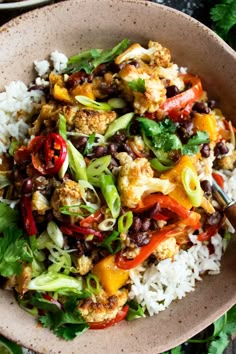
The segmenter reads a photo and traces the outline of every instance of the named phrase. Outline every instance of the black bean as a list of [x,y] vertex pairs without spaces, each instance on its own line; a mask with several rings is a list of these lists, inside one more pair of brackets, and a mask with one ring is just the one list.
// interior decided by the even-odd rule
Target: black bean
[[216,106],[216,101],[214,100],[209,100],[207,103],[209,108],[212,109],[214,109]]
[[95,147],[94,151],[95,157],[100,157],[106,154],[107,152],[107,148],[104,146],[98,146],[96,147]]
[[210,156],[210,149],[209,144],[203,144],[203,145],[200,150],[200,154],[201,152],[202,157],[207,158]]
[[132,242],[136,244],[136,245],[140,247],[146,245],[150,242],[151,235],[150,232],[136,232],[138,233],[133,233],[129,235],[130,238]]
[[187,142],[191,136],[192,136],[194,132],[193,133],[193,128],[194,126],[192,120],[187,120],[179,124],[179,126],[177,128],[177,133],[179,137],[183,143],[187,143]]
[[209,181],[207,180],[202,180],[200,184],[201,184],[201,187],[204,192],[204,194],[209,196],[210,195],[212,194],[212,187]]
[[30,178],[28,178],[24,180],[22,187],[22,193],[24,194],[28,194],[32,193],[33,185],[32,179]]
[[110,143],[108,146],[108,153],[112,155],[113,156],[114,156],[118,149],[118,145],[115,143]]
[[120,143],[124,141],[125,141],[126,137],[125,131],[124,130],[120,130],[114,134],[111,139],[113,139],[111,140],[119,144]]
[[226,144],[222,141],[221,141],[217,143],[214,149],[214,155],[217,157],[221,155],[223,155],[227,154],[229,150]]
[[150,209],[149,209],[145,212],[145,216],[148,218],[151,218],[159,212],[160,212],[160,207],[159,203],[154,204]]
[[88,76],[85,71],[81,70],[81,71],[71,74],[66,82],[66,86],[68,89],[72,89],[83,83],[87,81]]
[[145,218],[144,220],[142,220],[141,232],[142,231],[144,232],[149,230],[150,229],[151,221],[149,218]]
[[128,153],[131,158],[134,159],[136,158],[136,156],[128,143],[123,143],[122,146],[122,150]]
[[85,146],[87,143],[88,138],[84,136],[80,136],[72,139],[73,143],[77,149],[85,147]]
[[202,102],[196,102],[193,106],[193,111],[195,111],[199,113],[204,113],[206,114],[210,112],[210,108]]
[[119,164],[115,158],[111,158],[111,161],[109,165],[109,169],[111,169],[115,167],[118,167],[119,165]]
[[166,94],[167,98],[173,97],[174,96],[178,94],[179,94],[179,90],[177,86],[175,85],[170,85],[172,86],[168,86],[166,89]]
[[137,232],[141,229],[142,223],[141,219],[137,216],[136,215],[133,219],[133,223],[132,224],[131,229],[133,232]]
[[107,71],[107,66],[104,62],[103,64],[100,64],[94,71],[94,73],[93,71],[94,76],[103,76]]
[[222,217],[221,213],[219,211],[215,211],[213,214],[209,214],[207,217],[207,221],[206,219],[208,225],[213,226],[219,224],[220,221]]

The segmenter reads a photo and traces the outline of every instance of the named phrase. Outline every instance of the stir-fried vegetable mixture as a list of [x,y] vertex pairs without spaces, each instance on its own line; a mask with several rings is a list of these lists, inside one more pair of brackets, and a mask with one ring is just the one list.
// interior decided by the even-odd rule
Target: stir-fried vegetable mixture
[[[63,74],[52,71],[48,74],[49,85],[42,88],[44,92],[39,112],[31,117],[28,139],[20,142],[12,139],[9,151],[2,157],[0,189],[3,200],[16,201],[14,209],[2,202],[0,206],[0,277],[3,287],[13,289],[20,305],[38,318],[40,324],[53,330],[55,334],[69,340],[88,329],[103,329],[125,319],[132,320],[145,315],[145,308],[129,298],[129,291],[132,281],[128,272],[142,263],[146,268],[167,258],[173,258],[182,249],[188,250],[192,245],[189,235],[194,233],[205,245],[218,232],[224,236],[229,226],[212,194],[212,173],[223,187],[223,181],[219,169],[233,170],[236,159],[234,129],[204,90],[199,77],[172,63],[169,50],[157,42],[149,41],[147,50],[137,43],[131,45],[126,38],[111,50],[91,49],[71,57]],[[29,89],[42,89],[36,85]]]

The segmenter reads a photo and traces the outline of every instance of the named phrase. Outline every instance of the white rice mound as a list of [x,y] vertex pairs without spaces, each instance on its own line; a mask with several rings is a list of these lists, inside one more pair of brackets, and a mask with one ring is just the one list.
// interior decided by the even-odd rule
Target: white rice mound
[[220,272],[220,262],[223,251],[223,246],[222,237],[218,234],[211,238],[211,242],[214,247],[214,253],[210,253],[206,244],[197,240],[197,235],[190,236],[193,246],[186,251],[182,250],[175,256],[173,260],[169,258],[161,261],[156,265],[146,268],[142,265],[135,268],[130,271],[130,275],[132,282],[131,289],[129,293],[129,298],[135,300],[144,307],[151,316],[164,310],[170,305],[172,301],[185,297],[187,293],[194,291],[196,282],[202,280],[202,273],[217,274]]

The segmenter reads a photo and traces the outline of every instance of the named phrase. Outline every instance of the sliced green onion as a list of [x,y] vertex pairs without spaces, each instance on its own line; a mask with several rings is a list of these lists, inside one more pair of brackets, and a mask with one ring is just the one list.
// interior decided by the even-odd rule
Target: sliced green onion
[[18,141],[11,141],[10,146],[8,152],[10,156],[14,156],[14,154],[17,148],[18,149],[21,145],[22,144]]
[[83,200],[87,207],[93,208],[93,211],[95,211],[100,208],[101,202],[99,197],[96,191],[92,185],[87,181],[83,180],[79,180],[79,184],[80,188],[81,196]]
[[120,197],[116,187],[114,183],[113,177],[110,175],[106,175],[102,172],[99,179],[100,183],[100,187],[103,195],[109,208],[113,218],[117,218],[119,216],[121,204]]
[[63,138],[66,142],[67,138],[66,123],[66,119],[64,115],[60,113],[59,114],[59,133]]
[[87,181],[86,166],[86,164],[83,155],[74,147],[72,143],[68,140],[67,142],[69,161],[69,167],[72,173],[75,177],[77,181],[79,180],[83,180]]
[[108,100],[108,104],[114,109],[121,109],[126,107],[126,101],[122,98],[111,98]]
[[106,172],[106,174],[110,173],[108,169],[108,167],[111,161],[111,155],[107,155],[99,158],[93,159],[89,164],[87,168],[87,173],[88,181],[93,185],[97,187],[101,186],[100,185],[99,180],[100,175],[104,172]]
[[52,241],[47,232],[48,231],[44,231],[44,232],[40,234],[40,236],[36,239],[37,247],[40,250],[47,248],[48,248],[53,245]]
[[91,151],[91,150],[93,147],[95,140],[96,136],[95,133],[92,133],[89,137],[85,148],[84,151],[84,155],[88,155]]
[[115,254],[119,252],[121,250],[122,244],[119,234],[119,232],[114,230],[111,235],[108,236],[101,244],[101,246],[107,249],[110,254]]
[[112,108],[108,103],[104,102],[98,102],[87,97],[88,96],[77,95],[79,96],[75,96],[75,98],[78,102],[87,107],[92,108],[97,110],[108,111],[112,110]]
[[131,226],[133,222],[133,214],[130,210],[119,217],[118,222],[118,230],[120,233],[123,232],[127,232]]
[[96,275],[89,273],[86,278],[86,283],[88,291],[96,295],[100,293],[101,289],[99,281]]
[[111,123],[108,128],[104,136],[105,140],[106,140],[112,136],[118,131],[126,128],[132,119],[134,115],[134,112],[130,112],[118,118]]
[[98,229],[102,231],[107,231],[112,230],[116,222],[116,219],[112,218],[108,218],[104,220],[98,224]]
[[66,157],[59,171],[58,172],[58,176],[60,180],[61,178],[61,181],[64,177],[66,173],[69,166],[69,159],[68,154],[67,152]]
[[49,236],[54,243],[54,244],[60,248],[62,248],[64,243],[64,240],[63,235],[61,231],[58,226],[57,226],[55,222],[51,221],[50,221],[47,226],[47,232]]
[[4,175],[1,175],[0,173],[0,189],[1,189],[5,187],[10,185],[11,184],[8,178]]
[[82,291],[82,278],[74,278],[74,277],[62,274],[59,274],[55,272],[50,272],[42,274],[41,275],[33,279],[31,279],[27,285],[28,290],[45,291],[55,291],[62,295],[74,294],[79,295]]
[[[74,216],[80,217],[81,219],[95,212],[97,210],[94,208],[90,207],[86,205],[79,204],[77,205],[69,205],[71,206],[65,205],[59,208],[59,210],[62,214]],[[82,213],[82,211],[81,209],[83,209],[89,212],[90,213]],[[70,210],[74,208],[76,208],[80,210],[76,212],[72,210]]]
[[159,158],[153,158],[150,162],[151,166],[156,170],[160,172],[163,172],[168,170],[172,168],[173,166],[173,162],[172,162],[168,165],[166,165],[162,163],[157,159]]
[[191,168],[187,167],[185,167],[182,171],[181,175],[181,179],[185,190],[193,206],[196,207],[200,206],[202,201],[203,192],[200,185],[200,182],[197,175]]

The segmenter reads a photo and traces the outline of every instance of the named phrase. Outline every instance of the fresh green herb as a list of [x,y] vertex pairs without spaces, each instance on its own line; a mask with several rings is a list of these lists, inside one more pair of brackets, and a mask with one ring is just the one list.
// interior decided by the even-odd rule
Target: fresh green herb
[[74,146],[70,141],[67,142],[69,161],[69,167],[76,180],[87,180],[86,167],[86,165],[83,156]]
[[88,97],[81,95],[77,95],[79,96],[75,96],[75,98],[78,102],[87,107],[93,108],[93,109],[105,111],[111,111],[112,109],[112,108],[108,103],[104,102],[100,102],[93,100]]
[[109,126],[104,136],[105,140],[106,140],[113,136],[117,131],[125,129],[131,121],[134,115],[134,113],[132,112],[130,112],[114,120]]
[[107,249],[110,254],[114,254],[118,253],[121,249],[121,240],[118,232],[114,230],[111,235],[108,236],[101,244],[101,246]]
[[118,222],[118,231],[121,232],[127,232],[131,226],[133,222],[133,214],[130,210],[119,217]]
[[182,152],[185,155],[190,155],[198,153],[200,148],[200,145],[209,142],[209,136],[207,132],[203,131],[199,131],[194,135],[193,135],[183,147]]
[[91,151],[93,147],[95,140],[96,136],[95,133],[91,133],[93,134],[90,134],[89,138],[88,138],[86,146],[83,153],[85,156],[89,154]]
[[134,92],[138,92],[143,93],[146,91],[145,80],[141,78],[136,79],[138,80],[133,80],[129,82],[128,83],[128,87],[132,89]]
[[[76,205],[65,205],[59,208],[59,209],[61,213],[66,215],[77,216],[83,218],[86,216],[87,216],[94,213],[96,210],[96,209],[86,205],[80,204]],[[82,210],[79,211],[79,210],[77,212],[73,211],[73,208],[80,209],[82,209]],[[84,212],[83,213],[83,208],[86,212],[88,213]]]
[[90,161],[89,165],[87,167],[87,171],[88,181],[94,186],[99,187],[100,185],[99,178],[102,172],[103,173],[110,174],[108,167],[111,161],[111,155],[107,155],[99,158],[96,158]]
[[15,225],[15,227],[18,223],[20,218],[19,216],[19,212],[16,210],[11,208],[7,205],[1,202],[0,203],[0,232],[1,232],[7,228],[8,228],[9,225]]
[[79,54],[69,58],[68,64],[65,72],[69,74],[83,70],[88,74],[92,73],[95,68],[99,65],[103,63],[111,62],[112,61],[127,48],[130,43],[129,39],[124,39],[114,47],[111,49],[105,50],[97,49],[93,49],[85,51]]
[[211,18],[213,22],[213,28],[217,33],[219,35],[226,41],[231,45],[235,45],[236,43],[235,39],[236,31],[236,4],[235,0],[221,0],[220,3],[216,4],[211,8],[210,13]]
[[143,317],[145,316],[144,312],[145,312],[144,308],[139,304],[135,301],[134,300],[130,300],[127,304],[129,305],[129,308],[128,313],[126,317],[126,320],[131,321],[138,318]]
[[181,346],[181,345],[174,348],[167,352],[161,353],[164,354],[184,354],[184,351],[183,351]]
[[[52,301],[43,298],[41,294],[37,293],[33,296],[32,294],[30,301],[31,305],[32,305],[44,311],[44,315],[39,317],[40,324],[42,322],[43,327],[47,327],[51,329],[58,337],[62,337],[66,340],[71,340],[86,331],[90,326],[84,321],[78,308],[78,303],[81,297],[69,297],[67,301],[63,305],[64,312],[57,304]],[[87,297],[87,293],[85,297]]]
[[117,218],[119,215],[121,206],[121,202],[120,197],[114,182],[112,175],[107,175],[103,173],[100,176],[99,181],[101,190],[107,204],[109,208],[113,218]]
[[22,230],[18,229],[15,225],[9,225],[5,230],[1,230],[3,234],[3,237],[0,237],[0,275],[4,277],[9,277],[13,275],[19,275],[22,270],[22,264],[26,262],[32,262],[33,258],[32,252],[26,240],[22,238]]
[[10,142],[10,146],[8,152],[10,156],[14,156],[15,151],[20,148],[20,147],[22,143],[18,141],[14,141],[16,140]]

